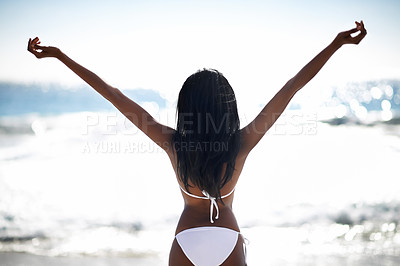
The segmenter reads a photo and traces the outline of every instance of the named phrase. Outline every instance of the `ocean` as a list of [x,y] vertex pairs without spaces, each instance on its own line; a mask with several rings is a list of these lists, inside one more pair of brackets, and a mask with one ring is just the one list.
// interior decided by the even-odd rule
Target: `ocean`
[[[176,225],[184,205],[172,168],[166,155],[107,102],[87,87],[67,88],[57,85],[0,83],[0,265],[166,265]],[[288,109],[249,155],[235,192],[234,210],[243,234],[248,240],[248,265],[400,265],[400,177],[398,169],[400,164],[400,80],[377,80],[365,82],[355,82],[330,88],[331,93],[317,103],[308,94],[295,97]],[[140,89],[123,90],[130,97],[142,105],[161,122],[174,127],[175,120],[174,103],[169,103],[156,91]],[[312,103],[313,108],[305,108],[305,98]],[[265,103],[261,102],[254,106],[260,110]]]

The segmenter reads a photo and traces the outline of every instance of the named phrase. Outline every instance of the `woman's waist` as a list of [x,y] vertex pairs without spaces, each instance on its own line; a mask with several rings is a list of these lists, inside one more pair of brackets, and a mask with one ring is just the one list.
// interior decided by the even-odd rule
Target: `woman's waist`
[[211,217],[210,214],[210,207],[206,208],[198,206],[191,206],[186,205],[182,213],[176,229],[176,234],[182,231],[190,228],[210,226],[230,228],[231,229],[240,232],[235,216],[230,206],[221,206],[219,209],[219,213],[217,217],[215,209]]

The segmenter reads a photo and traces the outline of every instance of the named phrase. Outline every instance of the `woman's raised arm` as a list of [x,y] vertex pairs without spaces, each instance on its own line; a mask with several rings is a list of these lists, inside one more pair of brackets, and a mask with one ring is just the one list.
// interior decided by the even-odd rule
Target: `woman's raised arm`
[[170,152],[171,141],[174,130],[157,122],[150,114],[136,103],[127,97],[119,90],[109,85],[94,73],[80,65],[67,56],[59,49],[55,47],[38,45],[40,44],[39,38],[35,37],[33,40],[29,39],[28,46],[28,51],[35,55],[38,58],[52,57],[57,58],[87,83],[100,94],[114,105],[125,116],[159,146],[168,152]]
[[[356,28],[339,33],[332,43],[331,43],[306,65],[291,79],[286,83],[283,87],[270,101],[262,110],[258,116],[248,125],[241,130],[242,134],[242,142],[240,155],[245,157],[249,153],[269,129],[276,121],[285,109],[292,97],[316,75],[332,55],[344,44],[358,44],[365,36],[367,32],[364,27],[363,21],[360,22],[356,22]],[[355,33],[360,32],[355,37],[351,36],[351,34]]]

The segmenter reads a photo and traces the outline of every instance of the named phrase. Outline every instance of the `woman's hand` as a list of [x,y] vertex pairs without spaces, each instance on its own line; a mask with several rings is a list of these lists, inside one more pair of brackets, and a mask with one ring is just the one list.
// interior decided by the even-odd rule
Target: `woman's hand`
[[38,37],[37,37],[32,40],[31,41],[31,37],[28,42],[28,46],[27,50],[37,57],[37,58],[54,57],[58,57],[61,53],[60,49],[56,48],[57,47],[45,46],[40,46],[40,41]]
[[[335,42],[340,46],[344,44],[359,44],[364,37],[366,36],[367,32],[364,26],[364,24],[362,20],[359,22],[355,22],[357,27],[347,31],[341,32],[338,34],[334,41]],[[359,34],[354,37],[350,35],[357,32],[359,32]]]

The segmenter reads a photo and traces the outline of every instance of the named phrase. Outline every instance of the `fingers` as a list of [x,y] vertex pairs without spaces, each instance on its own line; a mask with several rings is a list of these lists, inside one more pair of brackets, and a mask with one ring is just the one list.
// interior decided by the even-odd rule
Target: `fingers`
[[35,37],[31,42],[33,47],[36,46],[36,45],[41,43],[38,37]]
[[349,35],[358,31],[360,31],[356,28],[353,28],[353,29],[343,32],[345,35]]
[[39,52],[35,49],[40,49],[42,48],[37,45],[40,44],[39,38],[37,37],[35,37],[32,41],[31,37],[28,42],[28,45],[27,50],[37,57],[37,58],[41,58],[42,57],[40,52]]
[[35,47],[36,44],[40,43],[39,39],[40,38],[36,37],[32,40],[33,39],[29,38],[28,45],[28,51],[34,50],[31,48]]
[[364,24],[362,20],[361,21],[361,31],[365,33],[366,35],[367,32],[364,26]]
[[364,36],[360,34],[358,35],[352,39],[352,43],[355,44],[359,44],[364,37]]
[[361,41],[366,35],[367,34],[365,29],[364,29],[362,30],[361,30],[360,34],[359,34],[356,36],[352,38],[352,43],[357,44],[359,44]]
[[34,45],[33,46],[39,43],[40,43],[39,39],[40,38],[36,37],[30,42]]
[[30,51],[31,38],[29,38],[28,43],[27,50]]
[[345,32],[347,34],[349,34],[354,33],[359,31],[359,34],[353,37],[354,36],[351,36],[347,35],[347,42],[350,43],[355,44],[359,44],[364,37],[366,36],[367,32],[364,27],[364,24],[362,20],[360,22],[356,21],[355,20],[356,28],[353,29]]
[[[42,49],[47,47],[46,46],[42,46],[37,44],[34,46],[36,49],[41,49],[44,50]],[[39,41],[39,43],[40,43],[40,42]]]
[[366,32],[363,21],[362,19],[360,22],[355,21],[357,27],[356,28],[362,32]]
[[361,24],[359,22],[355,21],[356,26],[357,30],[361,30]]
[[28,42],[28,45],[27,50],[32,53],[34,53],[35,52],[33,42],[34,41],[30,38]]
[[41,46],[38,44],[42,44],[41,43],[38,37],[34,38],[31,42],[31,47],[37,49],[41,49],[45,48],[45,46]]

